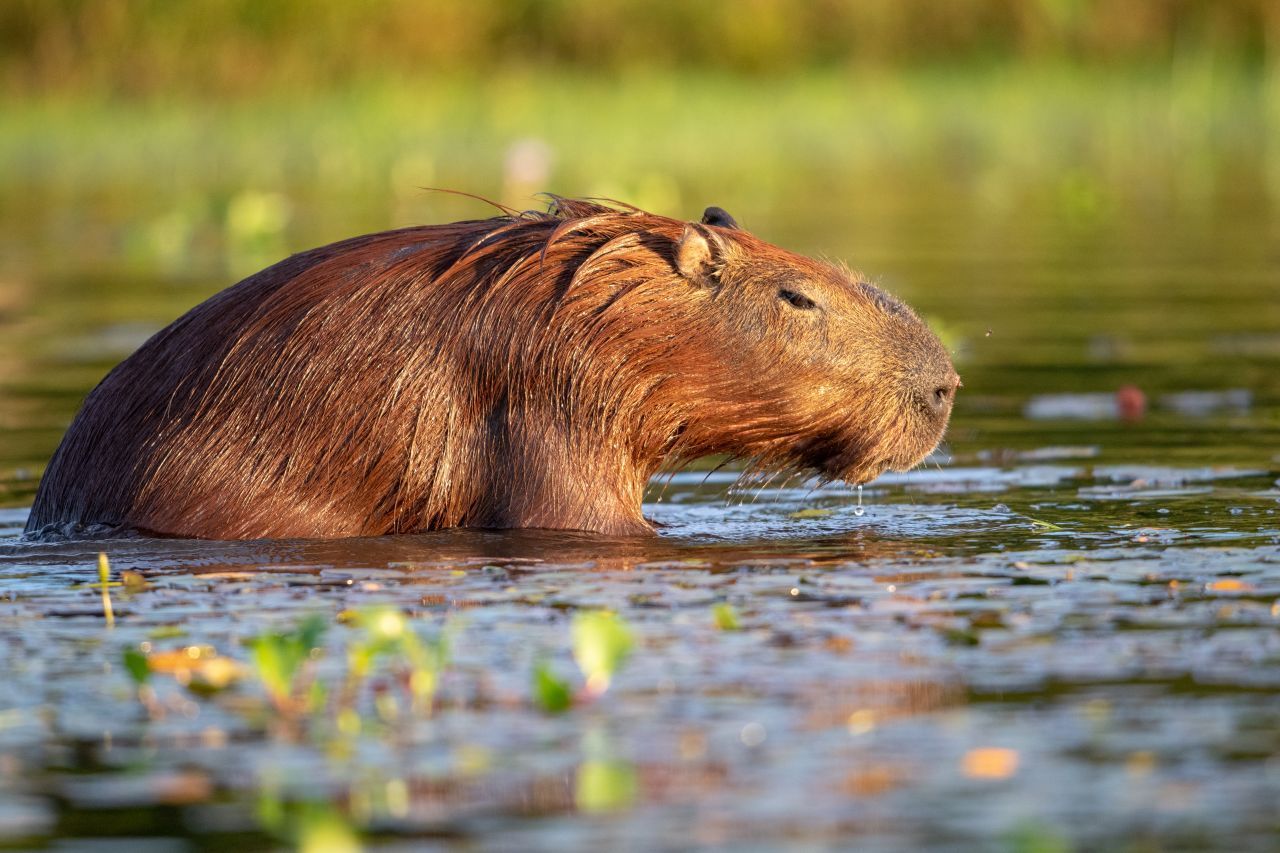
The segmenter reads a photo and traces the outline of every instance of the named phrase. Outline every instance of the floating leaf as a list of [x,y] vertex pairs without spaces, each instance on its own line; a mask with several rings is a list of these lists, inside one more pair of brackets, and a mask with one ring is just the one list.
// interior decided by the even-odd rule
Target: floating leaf
[[829,509],[815,508],[807,508],[789,513],[789,518],[796,519],[808,519],[825,517],[832,514],[833,510]]

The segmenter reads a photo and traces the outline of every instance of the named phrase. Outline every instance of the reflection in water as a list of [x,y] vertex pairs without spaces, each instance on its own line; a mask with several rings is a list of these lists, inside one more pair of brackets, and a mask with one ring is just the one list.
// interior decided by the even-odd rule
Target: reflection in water
[[177,569],[194,573],[348,570],[385,566],[406,573],[410,583],[414,573],[445,569],[468,569],[497,564],[513,575],[540,570],[628,571],[638,569],[696,569],[702,571],[727,571],[745,564],[810,564],[859,562],[918,552],[920,546],[859,531],[781,541],[729,542],[667,538],[612,539],[588,533],[537,530],[507,531],[450,530],[425,534],[367,539],[228,542],[134,538],[48,543],[0,544],[0,557],[19,558],[31,567],[93,565],[99,552],[105,549],[117,563],[141,570],[159,571]]

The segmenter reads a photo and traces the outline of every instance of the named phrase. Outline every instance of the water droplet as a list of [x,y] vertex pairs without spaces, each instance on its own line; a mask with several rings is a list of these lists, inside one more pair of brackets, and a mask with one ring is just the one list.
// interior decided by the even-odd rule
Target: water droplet
[[857,503],[853,511],[854,515],[860,517],[864,515],[865,509],[863,506],[863,487],[860,483],[856,488],[857,498]]

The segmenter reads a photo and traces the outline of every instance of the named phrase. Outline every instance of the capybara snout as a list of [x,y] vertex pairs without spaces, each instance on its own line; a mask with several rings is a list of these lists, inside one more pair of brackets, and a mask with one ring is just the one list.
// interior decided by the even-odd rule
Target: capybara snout
[[856,483],[918,464],[942,439],[959,382],[944,347],[909,307],[845,270],[781,250],[745,231],[723,210],[711,207],[696,224],[581,200],[557,199],[551,210],[373,234],[298,254],[212,297],[151,338],[92,391],[47,469],[28,522],[27,533],[102,525],[166,535],[211,538],[333,537],[412,532],[448,527],[547,527],[631,535],[653,530],[641,515],[641,496],[650,476],[701,456],[725,453],[760,471],[803,470]]

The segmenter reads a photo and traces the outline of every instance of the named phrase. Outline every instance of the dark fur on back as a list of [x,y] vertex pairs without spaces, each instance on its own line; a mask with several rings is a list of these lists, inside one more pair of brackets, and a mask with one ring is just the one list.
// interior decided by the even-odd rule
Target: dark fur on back
[[356,238],[293,256],[210,298],[149,340],[92,391],[47,469],[27,524],[28,533],[104,524],[161,534],[212,538],[333,537],[411,532],[455,526],[572,528],[626,534],[650,531],[639,510],[644,485],[656,471],[708,453],[730,453],[769,468],[809,468],[853,480],[916,461],[936,443],[942,428],[915,415],[910,393],[882,379],[887,359],[908,372],[917,356],[936,374],[951,368],[935,339],[906,308],[900,317],[846,279],[840,305],[866,306],[857,335],[897,335],[892,347],[873,342],[862,356],[843,349],[825,400],[810,401],[823,377],[822,340],[773,304],[732,301],[773,286],[769,275],[833,282],[844,273],[785,252],[731,227],[694,226],[717,247],[713,281],[692,282],[677,257],[689,224],[635,210],[558,198],[551,211],[405,229]]

